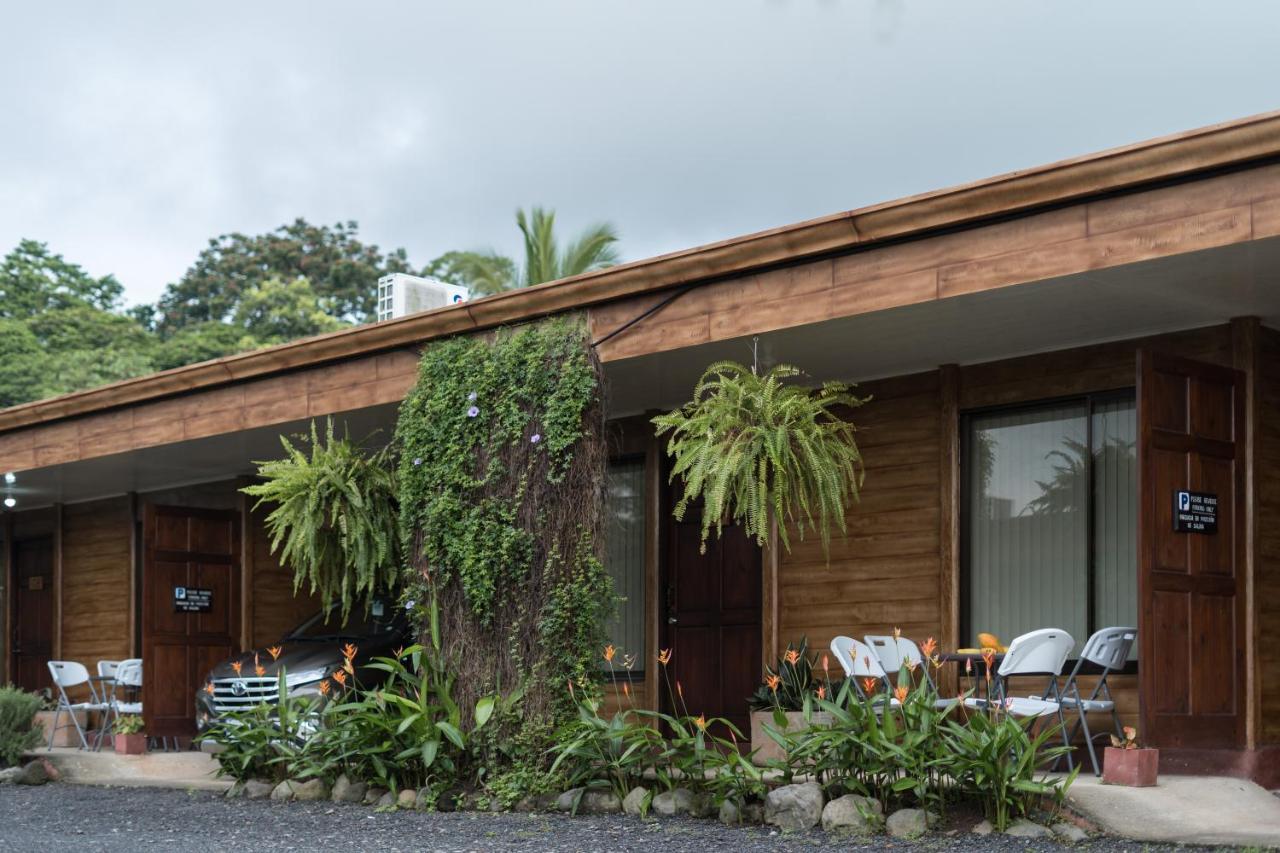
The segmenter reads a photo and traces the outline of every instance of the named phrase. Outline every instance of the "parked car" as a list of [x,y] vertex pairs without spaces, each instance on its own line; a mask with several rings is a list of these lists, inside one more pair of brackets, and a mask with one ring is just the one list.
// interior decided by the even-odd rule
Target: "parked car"
[[[247,709],[261,703],[274,704],[278,701],[278,674],[284,670],[289,696],[315,696],[322,705],[325,699],[320,693],[318,684],[344,665],[343,645],[352,644],[358,648],[353,663],[359,684],[374,687],[385,679],[386,673],[368,666],[374,657],[390,656],[396,648],[414,643],[412,628],[404,613],[387,600],[375,599],[366,612],[360,607],[352,609],[347,622],[343,625],[337,606],[318,612],[285,635],[278,644],[278,656],[274,658],[268,649],[255,649],[218,664],[208,675],[196,699],[197,731],[202,734],[228,712]],[[263,667],[262,675],[256,674],[255,665]],[[206,688],[211,682],[214,688],[211,694]]]

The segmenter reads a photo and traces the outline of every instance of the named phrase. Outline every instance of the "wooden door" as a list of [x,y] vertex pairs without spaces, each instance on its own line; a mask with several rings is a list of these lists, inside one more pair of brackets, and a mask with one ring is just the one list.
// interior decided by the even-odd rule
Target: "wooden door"
[[35,691],[52,686],[47,665],[53,650],[53,541],[50,536],[13,542],[13,625],[11,638],[13,682],[24,690]]
[[[144,516],[143,618],[142,622],[143,704],[147,733],[153,737],[194,735],[194,706],[196,694],[209,670],[238,651],[240,599],[240,535],[238,515],[234,512],[147,505]],[[196,602],[208,593],[208,609]]]
[[[1147,352],[1139,352],[1139,456],[1141,477],[1139,583],[1140,700],[1145,739],[1154,747],[1233,748],[1242,745],[1245,726],[1245,673],[1243,556],[1244,536],[1244,376],[1236,370]],[[1209,496],[1216,500],[1216,532],[1175,529],[1180,492],[1201,493],[1197,506]]]
[[762,626],[761,621],[762,576],[761,549],[736,526],[726,526],[721,537],[709,539],[705,553],[700,553],[699,521],[686,519],[683,523],[672,521],[669,536],[669,558],[666,570],[666,646],[673,650],[672,675],[682,689],[689,714],[729,718],[744,734],[749,732],[748,696],[755,690],[761,679]]

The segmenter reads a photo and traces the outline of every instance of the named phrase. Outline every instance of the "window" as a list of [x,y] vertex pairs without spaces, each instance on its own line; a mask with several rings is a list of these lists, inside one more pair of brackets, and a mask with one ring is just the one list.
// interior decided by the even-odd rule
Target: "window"
[[[607,627],[608,640],[626,654],[635,656],[636,662],[632,672],[638,674],[643,672],[646,655],[644,622],[644,527],[645,515],[644,492],[644,459],[636,459],[611,463],[608,473],[605,566],[613,580],[615,594],[620,597],[615,615]],[[615,659],[615,668],[621,669]]]
[[965,643],[976,641],[977,632],[993,632],[1005,642],[1022,633],[1047,626],[1065,629],[1076,639],[1078,650],[1094,629],[1117,625],[1137,625],[1137,528],[1136,404],[1132,391],[974,414],[966,416],[964,436],[964,493]]

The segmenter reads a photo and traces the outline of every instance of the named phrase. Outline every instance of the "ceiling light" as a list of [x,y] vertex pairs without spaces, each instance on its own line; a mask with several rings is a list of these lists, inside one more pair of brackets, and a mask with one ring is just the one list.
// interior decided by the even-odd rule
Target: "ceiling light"
[[3,499],[3,503],[5,507],[9,508],[13,508],[17,502],[15,498],[10,496]]
[[7,484],[12,484],[16,482],[16,476],[13,472],[9,472],[4,475],[4,482]]

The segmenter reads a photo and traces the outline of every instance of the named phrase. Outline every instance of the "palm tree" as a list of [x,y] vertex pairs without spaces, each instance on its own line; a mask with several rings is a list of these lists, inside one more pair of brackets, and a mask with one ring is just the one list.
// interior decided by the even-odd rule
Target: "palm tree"
[[608,222],[597,223],[587,228],[573,241],[561,248],[555,236],[555,211],[534,206],[527,215],[523,209],[516,210],[516,222],[523,236],[525,258],[522,265],[506,256],[491,250],[449,252],[436,259],[424,270],[424,274],[469,287],[474,296],[482,296],[556,280],[611,266],[620,261],[615,245],[618,241],[616,229]]

